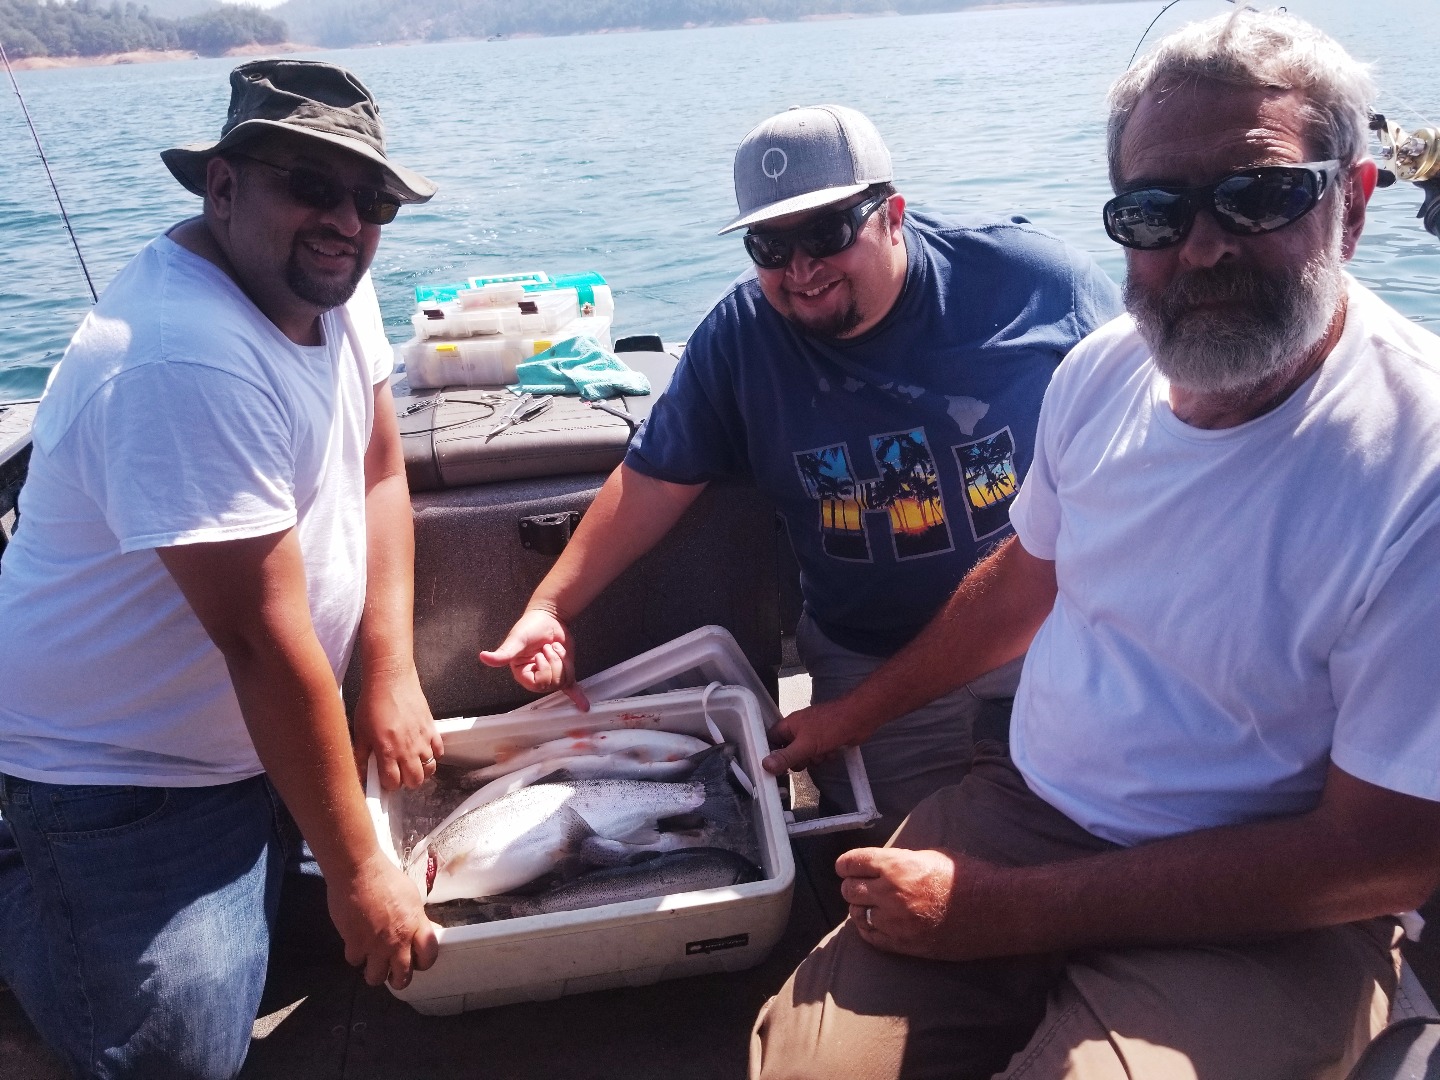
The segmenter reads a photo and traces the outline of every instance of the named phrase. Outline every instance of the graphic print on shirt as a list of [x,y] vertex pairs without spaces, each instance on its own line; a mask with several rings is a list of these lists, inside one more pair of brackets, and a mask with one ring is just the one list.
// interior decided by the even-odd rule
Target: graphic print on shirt
[[873,456],[880,471],[880,479],[866,484],[870,494],[870,508],[888,511],[892,543],[897,560],[926,556],[951,550],[953,545],[945,517],[937,468],[922,427],[911,430],[870,437]]
[[810,498],[818,502],[822,548],[826,554],[838,559],[866,562],[872,561],[869,546],[864,529],[859,491],[844,443],[794,454],[801,481]]
[[822,548],[831,557],[851,561],[873,561],[863,517],[865,513],[886,514],[895,557],[898,561],[949,551],[953,545],[945,517],[937,470],[922,427],[906,431],[875,436],[868,439],[879,475],[877,480],[857,481],[844,443],[795,453],[797,469],[807,494],[818,503]]
[[1014,460],[1014,442],[1008,426],[983,439],[953,447],[962,475],[972,534],[977,541],[1002,530],[1009,525],[1009,508],[1019,488],[1018,472]]

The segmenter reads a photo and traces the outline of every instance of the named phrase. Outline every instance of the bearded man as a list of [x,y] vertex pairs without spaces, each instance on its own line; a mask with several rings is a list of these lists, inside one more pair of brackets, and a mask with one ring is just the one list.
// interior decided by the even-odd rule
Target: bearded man
[[851,916],[807,958],[757,1020],[752,1077],[1301,1078],[1342,1078],[1385,1019],[1397,979],[1397,913],[1424,903],[1440,880],[1440,710],[1432,643],[1440,615],[1440,340],[1406,321],[1342,271],[1360,236],[1377,169],[1366,157],[1367,73],[1319,31],[1286,14],[1243,10],[1174,33],[1111,90],[1109,234],[1128,249],[1127,316],[1095,332],[1063,362],[1044,401],[1033,464],[1011,515],[1017,536],[973,572],[923,634],[848,696],[789,722],[809,754],[858,740],[885,719],[1027,649],[1008,745],[983,744],[966,779],[922,802],[885,848],[852,850],[837,862]]

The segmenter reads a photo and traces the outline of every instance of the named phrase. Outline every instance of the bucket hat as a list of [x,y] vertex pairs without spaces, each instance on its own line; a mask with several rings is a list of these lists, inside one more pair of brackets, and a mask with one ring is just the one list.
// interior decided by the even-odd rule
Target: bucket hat
[[724,233],[764,221],[842,201],[876,183],[890,182],[894,177],[889,152],[874,125],[859,111],[836,104],[792,108],[766,120],[747,133],[737,150],[734,163],[734,183],[739,216],[719,232]]
[[329,63],[266,58],[241,65],[230,73],[231,97],[227,118],[218,141],[185,145],[163,151],[160,156],[175,178],[190,192],[204,196],[206,167],[210,158],[268,132],[281,131],[324,142],[372,161],[383,169],[393,190],[407,202],[426,202],[437,192],[437,186],[425,177],[390,160],[385,154],[383,125],[373,96],[351,72]]

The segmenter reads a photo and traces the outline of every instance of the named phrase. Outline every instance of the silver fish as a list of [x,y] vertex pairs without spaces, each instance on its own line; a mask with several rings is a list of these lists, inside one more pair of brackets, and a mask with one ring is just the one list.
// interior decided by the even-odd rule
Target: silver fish
[[611,904],[728,886],[761,880],[764,875],[760,868],[734,852],[712,848],[701,848],[659,855],[633,865],[593,871],[559,887],[534,896],[502,896],[445,904],[431,915],[443,925],[455,925],[585,909]]
[[690,781],[678,783],[615,780],[538,783],[513,792],[449,821],[415,847],[405,870],[428,903],[505,893],[564,864],[581,860],[586,841],[596,837],[641,851],[649,844],[672,846],[657,830],[660,820],[697,811],[706,820],[728,823],[741,820],[740,806],[728,779],[729,751],[714,747]]
[[475,782],[490,780],[543,760],[592,756],[622,755],[637,763],[675,762],[692,756],[707,748],[708,744],[703,740],[682,734],[651,729],[623,728],[589,733],[578,733],[528,748],[501,748],[494,764],[473,771],[469,776]]

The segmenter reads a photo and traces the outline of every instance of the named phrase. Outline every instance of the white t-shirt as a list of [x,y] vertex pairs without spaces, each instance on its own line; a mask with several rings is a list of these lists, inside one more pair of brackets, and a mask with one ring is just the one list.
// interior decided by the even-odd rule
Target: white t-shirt
[[1044,401],[1034,463],[1010,516],[1020,541],[1032,555],[1056,562],[1059,597],[1029,651],[1014,708],[1011,753],[1032,790],[1092,833],[1121,844],[1306,811],[1317,804],[1329,762],[1367,783],[1440,801],[1440,352],[1440,339],[1413,325],[1353,281],[1343,337],[1317,373],[1278,408],[1236,428],[1203,431],[1180,422],[1168,407],[1168,388],[1128,316],[1114,321],[1083,341],[1061,365]]
[[20,524],[0,571],[0,772],[53,783],[203,786],[241,779],[263,771],[241,716],[225,663],[154,550],[160,547],[268,535],[296,525],[305,565],[310,611],[317,635],[338,677],[348,660],[362,610],[365,578],[364,457],[373,421],[373,385],[387,378],[394,362],[368,275],[348,304],[323,316],[324,345],[304,348],[289,341],[217,267],[160,236],[125,267],[82,323],[50,381],[35,420],[29,477],[20,497]]

